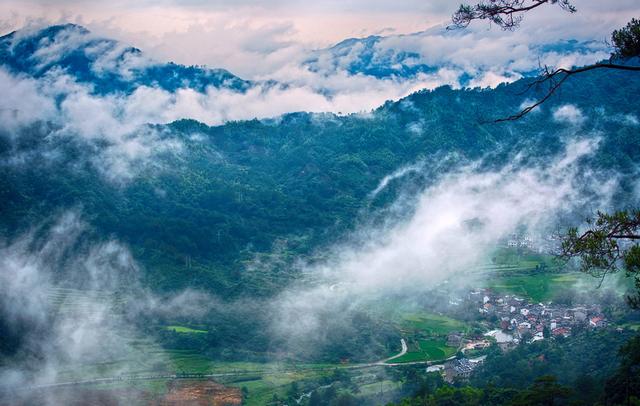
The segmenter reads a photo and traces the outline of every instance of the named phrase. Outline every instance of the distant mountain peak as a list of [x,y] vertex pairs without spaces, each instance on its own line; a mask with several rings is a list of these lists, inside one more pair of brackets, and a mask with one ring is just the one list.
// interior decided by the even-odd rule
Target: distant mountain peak
[[35,77],[42,77],[61,70],[74,78],[77,82],[90,84],[95,92],[103,94],[115,92],[130,92],[141,86],[151,86],[173,91],[180,87],[192,88],[202,92],[208,87],[222,87],[240,91],[244,91],[251,86],[250,82],[243,80],[223,69],[212,69],[168,63],[157,62],[147,57],[140,49],[123,44],[115,40],[97,36],[81,25],[66,23],[35,29],[25,28],[0,37],[0,64],[11,71]]
[[348,46],[352,46],[359,43],[371,44],[376,42],[384,37],[376,35],[371,35],[369,36],[360,38],[354,37],[345,39],[334,45],[329,48],[332,49],[336,49]]
[[[311,71],[322,71],[326,74],[339,71],[346,71],[352,75],[365,75],[381,79],[394,78],[406,79],[435,74],[443,67],[457,72],[460,86],[468,86],[473,84],[474,80],[491,71],[497,72],[504,77],[519,77],[539,74],[538,64],[540,60],[550,63],[573,61],[578,65],[597,61],[609,54],[606,44],[596,41],[580,41],[573,39],[561,39],[546,43],[532,43],[527,45],[528,54],[533,56],[527,59],[509,59],[510,52],[504,52],[501,60],[497,59],[495,66],[481,58],[476,62],[467,58],[447,58],[442,56],[437,44],[452,44],[455,48],[455,41],[463,41],[459,46],[470,47],[464,51],[470,55],[474,54],[473,41],[465,41],[461,38],[471,35],[467,32],[446,30],[440,25],[420,32],[384,36],[374,35],[358,38],[348,38],[330,47],[314,51],[304,62]],[[513,43],[514,53],[522,52],[522,45]],[[458,48],[453,55],[462,51]]]

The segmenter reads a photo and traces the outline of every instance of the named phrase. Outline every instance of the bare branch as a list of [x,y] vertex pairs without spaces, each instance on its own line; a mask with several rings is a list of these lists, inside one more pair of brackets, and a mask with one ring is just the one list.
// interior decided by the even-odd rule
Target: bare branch
[[567,75],[562,78],[556,83],[552,86],[544,97],[533,104],[527,107],[518,113],[514,115],[504,118],[497,119],[492,122],[496,122],[495,123],[507,121],[514,121],[519,119],[523,117],[542,104],[550,98],[560,86],[569,76]]
[[[612,33],[612,41],[614,50],[608,63],[599,63],[575,69],[558,69],[551,71],[545,67],[542,77],[531,82],[522,93],[524,93],[533,87],[545,83],[549,83],[549,88],[541,99],[517,113],[508,117],[494,120],[493,122],[515,121],[525,116],[550,98],[567,78],[571,75],[601,68],[634,71],[640,71],[640,67],[613,63],[611,61],[623,61],[636,56],[640,56],[640,20],[632,19],[626,26]],[[482,0],[474,5],[462,4],[452,17],[452,25],[446,29],[465,28],[475,20],[486,20],[499,26],[505,30],[515,30],[523,19],[525,13],[545,5],[557,5],[569,13],[573,13],[577,11],[571,0]]]
[[545,102],[553,95],[566,79],[573,75],[597,69],[610,69],[628,71],[640,71],[640,66],[636,66],[608,63],[599,63],[595,64],[573,69],[560,68],[550,72],[546,67],[544,74],[540,77],[528,84],[524,92],[525,93],[533,87],[549,82],[551,83],[547,91],[543,97],[531,105],[525,108],[516,114],[505,118],[501,118],[493,120],[494,123],[509,121],[514,121],[520,119]]

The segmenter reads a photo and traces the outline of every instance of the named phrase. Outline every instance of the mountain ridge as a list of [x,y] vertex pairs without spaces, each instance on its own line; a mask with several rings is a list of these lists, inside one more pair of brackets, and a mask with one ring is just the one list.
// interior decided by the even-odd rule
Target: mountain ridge
[[[234,75],[225,69],[212,69],[195,66],[186,66],[173,63],[159,63],[146,58],[140,49],[124,45],[116,41],[93,35],[87,28],[74,24],[60,24],[29,32],[14,31],[0,38],[0,63],[11,68],[15,72],[26,73],[36,78],[53,73],[60,69],[70,74],[81,82],[91,83],[100,95],[118,91],[130,92],[140,86],[155,86],[172,92],[181,87],[189,87],[202,92],[209,86],[220,88],[227,88],[237,91],[244,91],[254,84]],[[59,53],[52,57],[45,52],[49,48]],[[65,42],[70,42],[73,47],[69,49],[65,47]]]
[[[268,88],[274,86],[285,88],[294,85],[286,80],[277,81],[270,79],[256,81],[243,79],[226,69],[192,65],[188,66],[170,62],[162,62],[149,59],[142,50],[113,40],[95,35],[83,26],[69,23],[34,29],[16,30],[0,37],[0,63],[17,72],[39,77],[54,69],[66,71],[83,82],[91,83],[98,93],[105,94],[115,91],[131,92],[136,86],[154,86],[173,92],[182,87],[204,92],[208,86],[240,92],[244,92],[259,85]],[[464,87],[477,87],[481,76],[491,71],[489,66],[474,68],[474,74],[459,62],[430,62],[431,56],[420,50],[431,35],[460,35],[447,32],[443,27],[435,27],[424,31],[394,36],[371,35],[366,37],[347,38],[327,48],[310,51],[302,61],[302,67],[312,72],[330,76],[344,70],[350,75],[370,77],[379,80],[416,80],[425,75],[436,75],[442,69],[449,69],[458,75],[457,85]],[[555,55],[571,55],[578,60],[585,60],[590,55],[603,57],[606,46],[596,41],[578,41],[570,39],[532,46],[530,52],[537,53],[542,60]],[[537,65],[526,68],[514,68],[503,73],[504,80],[512,80],[522,76],[531,76],[537,74]],[[60,53],[57,58],[41,61],[42,57],[51,57],[51,52],[47,52],[47,47]]]

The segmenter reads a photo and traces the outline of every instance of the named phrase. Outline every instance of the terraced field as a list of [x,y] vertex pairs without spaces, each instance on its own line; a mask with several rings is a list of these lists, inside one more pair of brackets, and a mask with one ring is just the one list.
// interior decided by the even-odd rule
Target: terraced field
[[97,313],[111,312],[115,313],[120,312],[125,301],[116,293],[91,290],[83,290],[58,287],[54,287],[47,290],[46,298],[53,308],[55,310],[63,314],[71,314],[79,316],[91,316]]
[[470,276],[482,283],[482,287],[489,288],[501,293],[519,295],[536,302],[552,300],[558,293],[579,283],[586,287],[595,287],[594,279],[579,272],[559,272],[562,265],[551,255],[528,252],[524,252],[514,249],[501,248],[496,251],[490,263],[483,264],[467,272]]

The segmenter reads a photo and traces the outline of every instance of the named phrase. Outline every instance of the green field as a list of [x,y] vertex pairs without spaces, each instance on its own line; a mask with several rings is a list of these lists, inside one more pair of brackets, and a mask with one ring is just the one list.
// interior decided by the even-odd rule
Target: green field
[[547,254],[543,254],[524,249],[510,248],[506,248],[498,248],[493,254],[491,260],[492,264],[498,267],[512,267],[513,269],[524,270],[529,270],[544,269],[548,270],[557,269],[559,264],[554,256]]
[[447,346],[445,338],[435,338],[433,339],[420,339],[412,341],[408,343],[408,352],[403,356],[393,360],[394,363],[403,363],[421,361],[436,361],[443,360],[452,356],[456,353],[457,348]]
[[446,346],[446,336],[453,332],[464,332],[468,330],[468,325],[462,321],[454,319],[450,317],[429,312],[411,312],[402,315],[399,321],[399,328],[407,341],[408,349],[407,353],[401,357],[392,360],[393,363],[399,363],[423,361],[434,361],[446,359],[456,353],[457,348]]
[[172,331],[179,333],[201,334],[205,334],[209,331],[206,330],[196,329],[188,327],[182,326],[173,325],[171,326],[167,326],[166,329]]
[[553,300],[556,295],[564,289],[569,288],[579,282],[583,282],[595,285],[595,279],[580,273],[565,273],[561,274],[551,273],[538,273],[530,275],[507,275],[497,276],[488,283],[487,287],[501,293],[515,294],[524,296],[538,302]]
[[636,331],[640,331],[640,322],[628,322],[630,323],[626,323],[619,325],[619,327],[629,329]]
[[429,335],[446,335],[455,331],[465,331],[467,327],[465,323],[449,317],[432,313],[424,312],[422,313],[415,313],[403,315],[400,324],[401,329],[405,331],[420,332]]
[[586,287],[595,286],[594,279],[579,272],[563,273],[549,271],[557,271],[561,265],[553,256],[520,249],[506,248],[498,248],[492,256],[491,263],[482,267],[477,271],[487,276],[485,287],[490,288],[500,293],[519,295],[537,302],[553,300],[557,294],[566,288],[570,288],[577,283],[584,283]]

